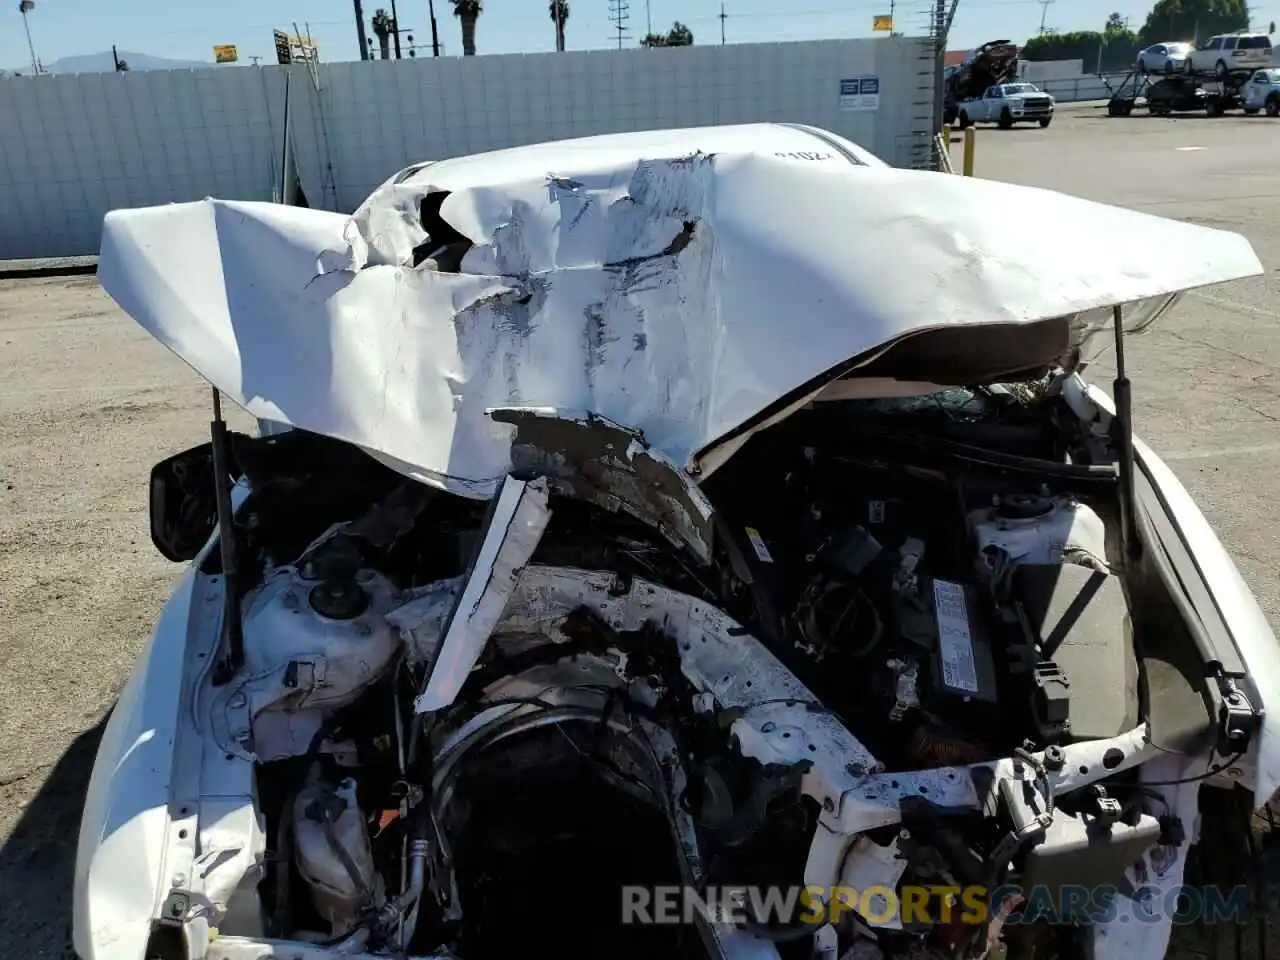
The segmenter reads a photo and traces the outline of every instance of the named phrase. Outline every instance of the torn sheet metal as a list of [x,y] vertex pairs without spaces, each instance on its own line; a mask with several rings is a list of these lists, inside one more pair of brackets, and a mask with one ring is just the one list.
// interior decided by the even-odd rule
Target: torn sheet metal
[[612,512],[622,510],[643,521],[663,534],[674,546],[687,548],[704,563],[710,563],[712,550],[712,506],[690,476],[651,449],[641,434],[590,414],[525,408],[491,410],[492,419],[515,427],[511,450],[513,472],[546,476],[554,491],[590,502]]
[[477,555],[472,563],[451,614],[443,626],[442,639],[432,661],[424,688],[414,704],[418,713],[437,710],[453,702],[488,641],[511,596],[522,571],[532,556],[550,519],[548,483],[542,477],[528,482],[509,476],[498,490]]
[[[677,645],[683,674],[699,693],[709,696],[716,709],[736,712],[730,729],[743,755],[765,763],[810,764],[804,783],[805,792],[833,810],[867,773],[882,769],[876,758],[769,650],[720,609],[690,596],[636,577],[625,590],[613,573],[531,564],[522,570],[501,616],[485,636],[539,633],[556,642],[569,642],[561,627],[572,612],[585,607],[619,633],[635,633],[648,623],[657,624]],[[394,614],[396,625],[406,632],[411,647],[434,648],[439,596],[408,603]],[[433,709],[448,705],[442,696]]]
[[[98,269],[103,286],[140,324],[252,415],[352,442],[410,476],[465,495],[489,498],[508,469],[512,428],[487,416],[494,407],[529,406],[588,411],[642,433],[654,451],[681,467],[718,464],[716,445],[814,393],[858,358],[905,337],[936,328],[969,327],[989,342],[990,326],[1079,316],[1078,339],[1109,320],[1111,304],[1165,299],[1174,292],[1262,273],[1254,250],[1238,235],[1007,183],[890,168],[830,134],[780,124],[599,136],[421,165],[386,182],[352,217],[273,204],[209,200],[107,214]],[[1020,230],[999,212],[1014,210]]]

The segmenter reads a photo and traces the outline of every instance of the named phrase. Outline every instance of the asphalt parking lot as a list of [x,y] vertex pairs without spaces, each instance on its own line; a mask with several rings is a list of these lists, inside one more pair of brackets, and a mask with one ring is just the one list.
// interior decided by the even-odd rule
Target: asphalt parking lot
[[[145,510],[148,470],[158,458],[207,439],[209,402],[203,382],[124,317],[91,277],[44,280],[0,280],[0,731],[0,957],[63,957],[67,946],[72,864],[81,802],[100,728],[179,570],[157,556],[149,541]],[[1179,219],[1242,231],[1252,240],[1268,271],[1265,277],[1190,296],[1155,329],[1132,341],[1130,356],[1139,431],[1171,464],[1197,497],[1276,627],[1280,627],[1280,331],[1280,192],[1276,162],[1280,123],[1262,118],[1110,119],[1095,109],[1067,108],[1049,129],[978,130],[977,175],[1052,188]],[[1011,242],[1023,231],[1052,229],[1052,224],[1023,223],[1012,209],[991,214],[1008,219]]]
[[[1135,430],[1171,465],[1199,503],[1263,605],[1273,627],[1280,628],[1280,340],[1280,182],[1275,173],[1280,121],[1240,115],[1163,119],[1144,116],[1109,118],[1097,108],[1067,107],[1050,128],[980,129],[975,150],[975,175],[1050,188],[1167,217],[1243,233],[1250,239],[1267,272],[1264,276],[1188,295],[1153,328],[1131,340],[1126,356],[1134,384]],[[1052,226],[1019,222],[1017,211],[1008,211],[1011,235]],[[1091,375],[1110,378],[1113,370],[1104,364]]]

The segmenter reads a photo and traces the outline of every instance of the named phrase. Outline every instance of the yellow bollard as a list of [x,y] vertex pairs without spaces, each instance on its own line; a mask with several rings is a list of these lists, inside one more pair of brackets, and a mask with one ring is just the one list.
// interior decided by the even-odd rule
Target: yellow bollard
[[963,164],[962,172],[964,176],[974,176],[975,129],[972,127],[967,127],[964,131]]

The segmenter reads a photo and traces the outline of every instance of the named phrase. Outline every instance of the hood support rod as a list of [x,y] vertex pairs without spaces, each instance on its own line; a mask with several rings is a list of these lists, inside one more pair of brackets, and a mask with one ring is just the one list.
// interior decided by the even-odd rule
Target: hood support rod
[[1115,414],[1111,424],[1112,442],[1117,452],[1120,493],[1120,534],[1122,553],[1127,561],[1136,557],[1136,542],[1134,533],[1136,504],[1135,495],[1133,440],[1131,406],[1131,384],[1126,375],[1123,326],[1123,310],[1121,305],[1114,305],[1113,317],[1116,357],[1116,377],[1113,383]]
[[215,387],[212,392],[213,416],[211,427],[211,441],[221,566],[223,581],[222,644],[223,657],[214,676],[214,684],[225,684],[238,672],[244,661],[243,635],[239,600],[238,553],[231,496],[229,442],[226,424],[222,417],[219,390]]

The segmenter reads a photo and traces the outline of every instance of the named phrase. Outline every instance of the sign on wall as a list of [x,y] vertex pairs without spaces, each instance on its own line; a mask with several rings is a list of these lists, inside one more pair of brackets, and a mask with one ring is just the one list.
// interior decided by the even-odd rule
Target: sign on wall
[[840,83],[840,110],[845,111],[875,111],[879,108],[880,94],[879,77],[874,75],[842,79]]
[[238,61],[238,53],[236,45],[214,45],[213,50],[216,63],[232,63]]
[[873,15],[873,31],[880,32],[892,32],[894,28],[893,25],[893,14]]
[[292,55],[292,50],[288,34],[280,30],[273,30],[274,43],[278,64],[283,65],[291,64],[293,60]]

